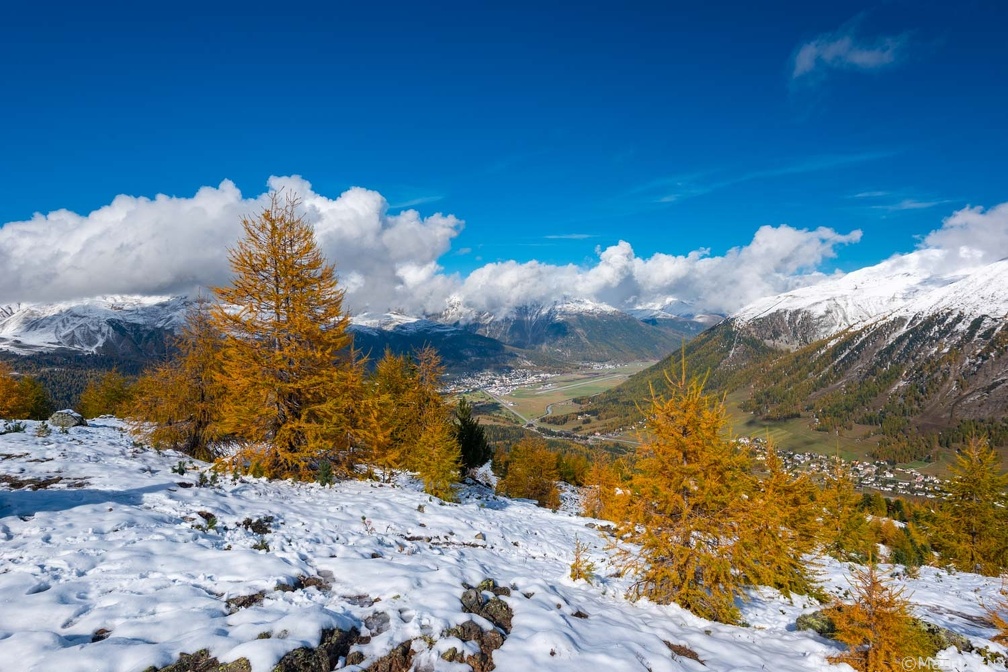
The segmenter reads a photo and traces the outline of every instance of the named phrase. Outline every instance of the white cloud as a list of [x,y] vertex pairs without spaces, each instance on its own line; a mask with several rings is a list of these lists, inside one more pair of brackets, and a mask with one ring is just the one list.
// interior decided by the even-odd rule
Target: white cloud
[[834,256],[836,246],[860,241],[860,230],[844,235],[827,228],[810,231],[784,226],[762,226],[748,245],[731,249],[723,256],[710,256],[706,249],[683,255],[655,254],[647,258],[638,258],[627,241],[597,251],[598,263],[585,269],[572,265],[556,266],[532,262],[521,264],[512,261],[487,265],[475,271],[464,281],[459,294],[465,304],[476,310],[503,311],[530,300],[549,303],[563,297],[595,299],[623,309],[643,305],[660,305],[674,300],[692,305],[695,312],[729,313],[756,299],[819,281],[826,277],[815,269],[827,258]]
[[795,53],[793,61],[792,79],[804,78],[827,69],[874,70],[892,65],[902,58],[908,42],[908,35],[883,36],[872,39],[863,39],[855,33],[859,21],[855,20],[844,25],[836,32],[823,34],[800,46]]
[[[692,304],[694,312],[730,312],[757,298],[814,282],[824,277],[817,269],[840,246],[859,241],[860,231],[842,234],[827,228],[804,230],[785,225],[761,227],[750,242],[717,257],[702,249],[683,255],[657,254],[641,259],[626,240],[597,251],[597,260],[584,266],[508,261],[486,264],[464,277],[445,273],[439,264],[464,225],[454,215],[435,214],[424,217],[414,209],[390,215],[387,201],[377,192],[355,186],[334,199],[315,192],[308,182],[296,176],[270,178],[269,187],[300,194],[307,219],[314,224],[320,247],[336,267],[350,311],[358,312],[397,309],[418,315],[443,311],[449,298],[460,299],[469,310],[501,312],[530,301],[550,303],[563,298],[587,298],[623,308],[667,302],[673,298]],[[217,187],[203,187],[193,197],[116,197],[109,205],[84,216],[63,210],[0,226],[0,302],[67,300],[105,294],[172,294],[228,282],[227,250],[240,238],[240,217],[260,210],[268,194],[244,197],[232,182],[224,181]]]
[[985,210],[981,207],[966,207],[955,212],[944,220],[941,228],[931,232],[922,240],[921,247],[927,249],[939,249],[945,253],[944,260],[949,270],[968,268],[998,261],[1008,257],[1008,201]]
[[[232,182],[225,180],[217,188],[205,187],[188,199],[159,195],[153,199],[119,196],[110,204],[85,216],[62,210],[0,227],[0,302],[67,300],[104,294],[172,294],[228,282],[227,249],[241,237],[240,216],[258,211],[265,203],[266,194],[246,199]],[[354,187],[334,200],[314,192],[309,183],[297,176],[270,178],[270,189],[285,189],[301,196],[306,217],[315,225],[320,246],[335,266],[347,290],[347,305],[355,310],[407,306],[415,310],[438,310],[448,289],[457,282],[441,273],[436,260],[450,248],[450,241],[464,226],[456,217],[437,214],[424,218],[413,209],[389,216],[387,201],[376,192]]]

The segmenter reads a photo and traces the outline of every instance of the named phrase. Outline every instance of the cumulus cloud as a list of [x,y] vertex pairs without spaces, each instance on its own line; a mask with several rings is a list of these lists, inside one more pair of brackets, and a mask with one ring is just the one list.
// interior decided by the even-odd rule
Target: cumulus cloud
[[822,34],[797,48],[793,60],[792,79],[806,78],[829,69],[864,70],[874,70],[895,64],[903,57],[908,41],[907,34],[895,36],[882,36],[870,39],[859,36],[856,31],[859,22],[856,20],[844,25],[836,32]]
[[[228,282],[227,251],[241,236],[240,217],[258,212],[266,203],[267,193],[245,199],[233,183],[226,180],[217,187],[205,187],[189,198],[159,195],[152,199],[120,195],[110,204],[85,216],[62,210],[0,227],[0,302],[69,300],[104,294],[176,294]],[[354,187],[333,200],[315,192],[307,181],[296,177],[271,177],[268,187],[300,195],[306,217],[315,225],[318,241],[348,289],[348,306],[358,311],[402,306],[424,311],[437,309],[456,280],[442,274],[436,260],[449,249],[451,240],[464,224],[454,216],[437,214],[423,218],[413,209],[390,216],[386,200],[376,192]]]
[[825,259],[835,256],[835,247],[860,241],[861,230],[842,235],[824,226],[812,231],[784,226],[762,226],[747,245],[730,249],[724,256],[711,256],[707,250],[698,250],[685,255],[655,254],[647,258],[637,257],[630,243],[625,241],[597,251],[599,261],[590,267],[548,265],[533,261],[521,264],[513,261],[485,265],[465,278],[459,294],[465,304],[476,310],[501,312],[528,301],[549,303],[562,297],[591,299],[621,308],[644,306],[687,305],[694,312],[729,313],[756,299],[816,282],[826,277],[817,269]]
[[[786,225],[761,227],[749,242],[717,257],[702,249],[683,255],[658,253],[642,259],[627,240],[596,250],[596,260],[584,265],[507,261],[486,264],[464,277],[445,273],[439,263],[464,225],[457,217],[440,213],[424,216],[413,209],[390,215],[387,200],[377,192],[355,186],[335,198],[316,193],[308,181],[294,176],[270,178],[268,188],[300,195],[305,216],[314,226],[320,247],[336,266],[352,312],[399,310],[414,314],[434,314],[458,303],[470,312],[504,312],[531,301],[549,304],[562,299],[591,299],[622,308],[686,303],[692,312],[731,312],[757,298],[815,282],[825,277],[818,269],[841,246],[859,241],[861,231],[842,234],[828,228],[798,229]],[[105,294],[177,294],[228,282],[227,250],[241,237],[240,217],[260,211],[269,194],[246,197],[228,180],[218,186],[201,188],[193,197],[116,197],[110,204],[84,216],[63,210],[0,226],[0,302],[69,300]],[[951,237],[959,228],[958,219],[988,216],[977,211],[959,213],[946,224]]]
[[941,228],[931,232],[923,238],[920,247],[926,249],[936,249],[944,252],[943,260],[948,270],[955,270],[969,268],[1008,258],[1008,201],[985,210],[981,207],[966,207],[955,212],[944,220]]

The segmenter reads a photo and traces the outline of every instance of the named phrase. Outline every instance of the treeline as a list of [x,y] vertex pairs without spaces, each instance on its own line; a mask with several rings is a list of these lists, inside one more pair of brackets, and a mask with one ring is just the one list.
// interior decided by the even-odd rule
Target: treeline
[[66,408],[79,409],[81,396],[90,383],[98,379],[106,372],[115,370],[130,378],[134,378],[142,371],[146,364],[140,361],[126,360],[95,354],[40,353],[26,356],[0,355],[0,363],[5,363],[9,372],[18,377],[29,377],[40,383],[46,394],[46,402],[35,415],[22,416],[31,419],[42,419],[53,411]]

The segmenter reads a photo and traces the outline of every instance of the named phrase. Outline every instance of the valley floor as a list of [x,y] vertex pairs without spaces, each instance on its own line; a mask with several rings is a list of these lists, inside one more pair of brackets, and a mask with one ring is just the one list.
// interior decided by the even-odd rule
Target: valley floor
[[[174,471],[182,457],[137,446],[116,419],[98,419],[89,426],[38,438],[30,421],[25,432],[0,435],[0,539],[0,668],[5,670],[138,671],[175,662],[180,653],[207,649],[223,663],[245,657],[256,672],[269,670],[286,652],[318,644],[321,630],[358,628],[365,637],[352,647],[362,667],[412,639],[414,670],[469,669],[440,657],[451,648],[475,652],[477,646],[448,636],[444,631],[472,619],[487,630],[492,624],[462,611],[462,591],[489,578],[511,590],[502,598],[514,613],[509,634],[492,656],[498,670],[647,670],[790,671],[827,669],[838,645],[793,627],[797,616],[816,607],[797,598],[793,604],[771,590],[757,591],[742,609],[749,628],[706,622],[679,608],[623,599],[630,579],[614,577],[595,521],[564,512],[552,513],[527,502],[499,498],[483,485],[462,486],[457,505],[429,498],[408,476],[387,484],[370,481],[341,482],[332,487],[225,476],[216,484],[205,483],[206,465],[189,464],[182,475]],[[918,615],[968,636],[978,645],[1004,651],[989,641],[995,632],[983,619],[982,599],[991,604],[998,597],[999,580],[924,568],[917,579],[904,580]],[[573,582],[568,576],[576,539],[588,544],[599,575],[595,583]],[[947,670],[987,670],[979,656],[950,650],[942,653],[935,665]],[[847,590],[846,566],[822,560],[822,578],[831,593]],[[705,664],[674,653],[667,644],[689,647]]]

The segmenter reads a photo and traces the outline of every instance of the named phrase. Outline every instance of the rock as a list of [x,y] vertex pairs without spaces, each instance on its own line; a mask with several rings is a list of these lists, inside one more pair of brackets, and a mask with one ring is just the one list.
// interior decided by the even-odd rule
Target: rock
[[975,649],[969,639],[965,636],[929,622],[914,618],[913,622],[914,628],[921,632],[933,648],[933,654],[953,646],[960,652],[970,652]]
[[87,423],[83,416],[71,409],[64,409],[54,413],[48,418],[48,423],[57,427],[63,428],[67,428],[79,426],[87,426]]
[[494,597],[484,605],[479,614],[500,628],[506,633],[510,633],[512,623],[513,613],[511,607],[498,597]]
[[835,633],[835,625],[831,617],[824,610],[803,614],[796,620],[795,626],[797,630],[811,630],[824,637],[828,638],[832,638]]
[[247,595],[241,595],[229,598],[225,602],[230,615],[242,609],[257,605],[262,603],[265,597],[265,592],[261,591]]
[[345,661],[347,666],[352,665],[359,665],[364,662],[365,658],[364,654],[360,651],[351,651],[346,657]]
[[[176,663],[160,669],[160,672],[251,672],[252,668],[249,662],[245,657],[227,664],[222,664],[214,657],[210,656],[208,650],[204,649],[191,654],[182,653]],[[148,668],[147,672],[156,672],[157,668]]]
[[494,650],[498,649],[504,644],[505,638],[500,632],[494,630],[485,632],[480,639],[480,647],[484,654],[490,655]]
[[479,611],[483,605],[483,599],[480,591],[474,588],[470,588],[465,590],[461,598],[463,610],[468,613],[479,613]]
[[364,625],[367,629],[372,637],[383,633],[389,629],[390,625],[390,616],[385,612],[375,612],[366,617],[364,621]]
[[299,648],[284,655],[274,668],[272,672],[329,672],[336,667],[340,658],[349,655],[349,648],[357,638],[359,633],[355,627],[348,631],[334,630],[323,630],[319,646],[314,648],[306,647]]
[[486,537],[484,533],[480,532],[475,535],[475,539],[478,540],[485,541]]
[[394,648],[386,655],[378,659],[367,668],[370,672],[409,672],[414,654],[412,650],[412,640],[407,640]]
[[484,634],[482,628],[474,621],[470,620],[453,627],[445,631],[444,636],[449,637],[454,637],[465,642],[481,641]]

